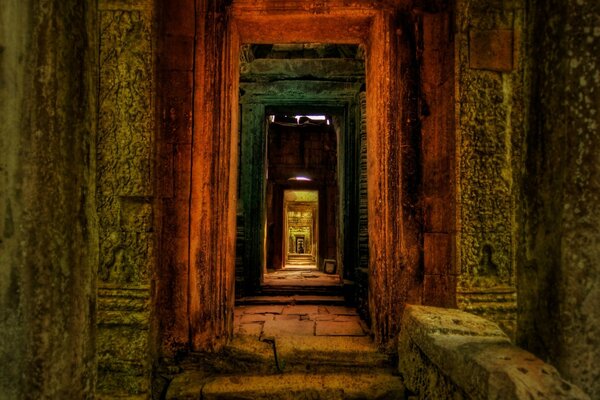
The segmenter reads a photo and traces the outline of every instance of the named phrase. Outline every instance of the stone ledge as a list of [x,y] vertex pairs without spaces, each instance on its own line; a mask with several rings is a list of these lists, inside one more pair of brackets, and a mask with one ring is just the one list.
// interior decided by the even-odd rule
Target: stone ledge
[[496,324],[477,316],[459,310],[409,305],[405,309],[399,341],[399,368],[404,377],[407,388],[416,393],[420,399],[434,394],[436,398],[514,399],[548,398],[555,399],[590,399],[581,390],[562,379],[556,369],[528,352],[513,345],[508,338]]

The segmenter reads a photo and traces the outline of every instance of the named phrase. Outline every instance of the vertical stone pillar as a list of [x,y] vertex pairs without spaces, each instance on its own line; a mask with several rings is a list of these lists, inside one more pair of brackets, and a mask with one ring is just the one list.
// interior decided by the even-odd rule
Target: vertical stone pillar
[[243,104],[241,108],[241,138],[240,199],[243,207],[244,229],[244,254],[243,258],[244,282],[242,289],[245,293],[259,288],[261,273],[265,260],[264,248],[265,228],[266,142],[265,109],[264,104]]
[[359,93],[358,98],[359,102],[358,131],[359,155],[358,200],[358,254],[357,267],[355,271],[357,307],[363,319],[369,318],[368,294],[369,276],[369,241],[368,222],[367,159],[367,97],[365,91]]
[[487,4],[461,0],[456,3],[456,39],[457,169],[457,198],[458,214],[457,227],[458,293],[457,298],[459,307],[498,322],[507,333],[514,338],[516,319],[515,269],[520,232],[516,223],[519,196],[518,183],[522,172],[523,126],[523,63],[518,56],[522,53],[521,38],[524,11],[521,2],[501,2],[491,7]]
[[97,108],[96,76],[97,54],[96,9],[85,2],[74,0],[8,1],[0,1],[0,399],[88,399],[94,397],[95,369],[95,285],[97,258],[97,229],[94,206],[95,192],[94,160]]
[[214,348],[223,344],[232,332],[235,269],[236,205],[238,152],[237,129],[239,70],[238,41],[229,24],[224,2],[201,0],[196,3],[197,10],[195,67],[194,74],[194,112],[192,150],[190,229],[190,286],[189,312],[192,347],[197,350]]
[[170,0],[161,2],[159,14],[163,18],[159,21],[160,33],[158,40],[158,58],[157,87],[161,124],[159,130],[157,176],[158,185],[157,194],[160,198],[161,214],[158,271],[156,275],[156,315],[161,354],[165,356],[173,356],[177,351],[189,349],[190,332],[188,311],[189,293],[190,210],[192,147],[193,100],[194,84],[194,40],[196,24],[195,0]]
[[155,35],[153,1],[142,0],[124,3],[120,1],[103,0],[98,3],[100,32],[99,95],[99,130],[97,144],[97,207],[100,237],[100,258],[98,274],[98,339],[97,344],[98,366],[98,394],[107,396],[128,395],[150,396],[153,353],[153,333],[151,329],[151,287],[156,264],[155,183],[155,92],[153,36]]
[[598,23],[600,4],[594,0],[542,1],[527,1],[528,50],[527,81],[531,90],[527,122],[526,170],[522,184],[524,207],[523,219],[524,241],[517,272],[519,310],[518,343],[554,365],[563,376],[580,386],[593,399],[600,398],[600,370],[598,366],[600,351],[597,340],[600,330],[600,161],[598,150],[600,143],[598,106],[600,102],[600,41]]
[[411,96],[411,87],[414,83],[410,66],[412,57],[409,38],[401,35],[408,35],[396,23],[395,19],[389,12],[378,12],[374,17],[371,28],[369,53],[367,59],[367,135],[369,235],[369,302],[372,325],[376,341],[382,343],[393,341],[397,334],[404,305],[408,302],[420,302],[419,289],[421,285],[419,278],[421,238],[419,232],[419,212],[416,202],[419,191],[418,183],[420,179],[416,165],[415,133],[412,128],[414,116],[409,106],[414,100]]
[[454,59],[454,34],[451,13],[447,10],[435,13],[426,12],[416,15],[421,37],[417,39],[417,55],[419,59],[421,82],[421,105],[420,110],[423,183],[422,200],[423,215],[424,257],[423,304],[444,307],[456,307],[457,270],[455,257],[456,221],[455,194],[456,190],[455,167],[456,150],[455,146]]

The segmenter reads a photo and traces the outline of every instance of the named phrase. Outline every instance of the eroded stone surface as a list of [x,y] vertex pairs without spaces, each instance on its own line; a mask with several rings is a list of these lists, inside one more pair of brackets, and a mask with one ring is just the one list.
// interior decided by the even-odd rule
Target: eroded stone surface
[[268,337],[286,335],[309,336],[314,336],[314,330],[315,322],[308,320],[303,321],[299,320],[278,320],[276,321],[266,321],[263,330],[263,336]]
[[52,398],[79,399],[94,398],[93,390],[96,378],[94,350],[96,297],[94,293],[98,253],[94,166],[97,114],[97,32],[95,4],[69,0],[50,0],[41,2],[0,2],[0,399],[33,399]]
[[353,321],[316,321],[316,327],[315,334],[318,336],[363,336],[366,334],[363,330],[361,325],[357,319]]
[[457,133],[458,229],[456,253],[458,257],[458,306],[495,321],[505,321],[503,325],[514,338],[516,322],[516,303],[507,306],[505,302],[496,302],[492,294],[488,300],[473,307],[469,302],[471,294],[491,291],[496,288],[515,289],[515,273],[520,231],[515,220],[518,212],[519,184],[523,168],[522,161],[525,111],[522,105],[526,93],[523,85],[524,65],[521,59],[525,45],[523,35],[525,15],[519,2],[496,3],[495,7],[486,2],[476,4],[467,0],[456,2],[456,49],[457,67],[456,74],[458,118],[456,128]]
[[316,314],[318,313],[318,306],[314,305],[306,305],[304,306],[289,306],[285,308],[284,307],[283,314],[303,315]]
[[99,90],[99,113],[96,163],[100,259],[98,270],[100,304],[97,348],[99,357],[97,391],[101,394],[117,396],[149,394],[151,390],[150,301],[149,283],[156,266],[157,255],[154,213],[154,165],[155,123],[154,102],[156,85],[154,79],[153,26],[152,3],[142,2],[139,8],[134,10],[121,6],[112,7],[107,2],[100,5],[98,12],[100,37]]
[[523,184],[525,232],[522,266],[518,269],[519,327],[518,343],[555,365],[563,375],[584,389],[595,399],[600,398],[600,347],[598,343],[600,328],[600,184],[600,161],[597,150],[600,145],[599,125],[600,81],[600,35],[598,20],[600,3],[592,0],[546,1],[535,0],[528,20],[532,50],[528,61],[530,74],[527,83],[532,86],[527,141],[527,172]]
[[263,306],[249,306],[244,308],[243,311],[244,314],[280,314],[283,312],[284,306],[278,305],[265,305]]
[[204,399],[273,399],[302,399],[311,398],[324,400],[361,399],[379,399],[388,398],[400,399],[404,397],[404,389],[399,378],[386,374],[340,374],[342,373],[312,375],[299,373],[270,376],[233,376],[216,378],[204,386],[202,393]]
[[558,399],[590,399],[580,389],[563,380],[555,368],[539,359],[530,353],[513,345],[497,325],[480,317],[460,311],[418,306],[407,306],[403,320],[403,329],[399,342],[399,368],[404,377],[407,387],[423,397],[449,398],[456,393],[469,398],[504,398],[527,399],[535,397]]

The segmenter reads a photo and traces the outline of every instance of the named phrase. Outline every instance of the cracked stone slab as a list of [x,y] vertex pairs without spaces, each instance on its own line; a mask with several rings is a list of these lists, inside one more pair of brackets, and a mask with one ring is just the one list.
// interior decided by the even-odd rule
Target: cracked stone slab
[[259,306],[248,306],[244,308],[244,314],[280,314],[283,312],[284,306],[282,305],[263,305]]
[[326,306],[326,308],[329,314],[344,315],[358,315],[358,314],[355,308],[342,306]]
[[263,328],[263,336],[267,337],[272,336],[292,335],[301,336],[314,336],[314,321],[288,320],[278,320],[276,321],[266,321]]
[[263,329],[263,325],[260,323],[250,323],[246,324],[241,324],[239,328],[239,334],[259,337]]
[[317,314],[318,312],[318,308],[320,308],[316,305],[295,305],[291,306],[284,307],[283,314],[306,315],[313,314]]
[[316,336],[364,336],[365,334],[359,322],[357,321],[316,321]]
[[262,376],[221,376],[207,383],[202,390],[202,398],[207,400],[246,399],[266,400],[271,399],[328,399],[332,400],[353,399],[399,399],[404,398],[405,390],[399,378],[388,373],[370,374],[335,373],[329,374],[292,373],[280,375]]

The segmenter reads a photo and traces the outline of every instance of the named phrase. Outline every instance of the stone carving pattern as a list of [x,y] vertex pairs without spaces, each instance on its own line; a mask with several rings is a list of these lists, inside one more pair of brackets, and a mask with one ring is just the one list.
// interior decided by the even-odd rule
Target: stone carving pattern
[[154,255],[154,243],[152,229],[152,218],[143,218],[143,227],[127,222],[138,215],[152,213],[146,201],[128,201],[128,199],[147,198],[153,195],[153,151],[154,111],[152,103],[153,81],[151,29],[150,15],[144,11],[111,11],[100,11],[100,49],[99,130],[97,148],[98,209],[100,222],[100,259],[99,278],[104,281],[138,284],[147,282]]
[[[459,98],[460,114],[459,121],[460,131],[459,148],[460,168],[458,172],[460,180],[460,234],[459,249],[461,274],[458,285],[464,289],[503,286],[514,286],[513,260],[515,252],[514,234],[515,192],[514,180],[516,164],[514,147],[515,139],[520,133],[517,123],[522,116],[516,113],[513,106],[518,99],[518,89],[515,85],[520,71],[504,74],[491,71],[473,70],[469,66],[467,33],[457,36],[460,42],[458,55],[460,64],[459,76],[460,90]],[[512,14],[508,12],[481,13],[468,7],[459,10],[458,22],[474,21],[478,29],[503,28],[512,28]],[[482,264],[491,249],[491,262],[495,267],[493,273],[481,273],[487,270]],[[468,28],[463,26],[464,32],[468,32]]]

